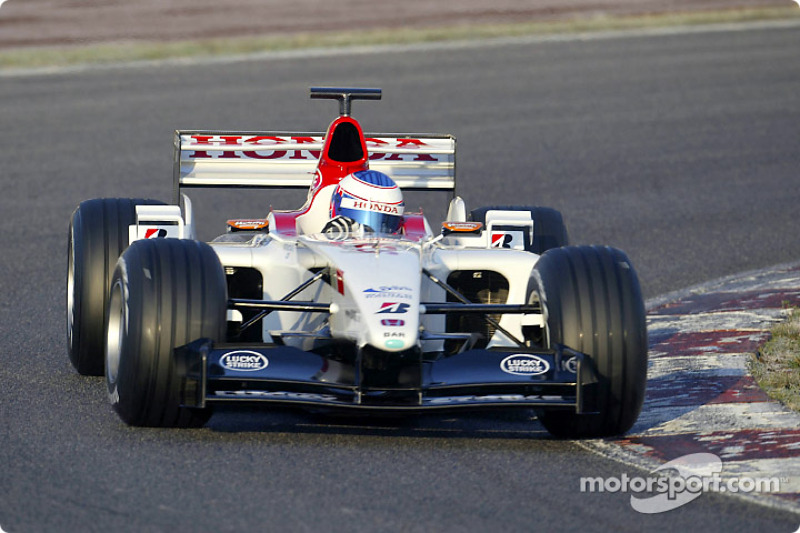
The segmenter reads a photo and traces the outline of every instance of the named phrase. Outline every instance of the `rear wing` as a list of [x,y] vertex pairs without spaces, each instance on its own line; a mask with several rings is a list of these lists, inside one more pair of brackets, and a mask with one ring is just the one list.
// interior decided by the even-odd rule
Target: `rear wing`
[[[174,202],[178,203],[182,187],[259,188],[310,188],[323,146],[324,133],[252,132],[175,131],[174,180]],[[365,134],[365,138],[369,160],[369,167],[389,175],[401,189],[452,191],[455,197],[455,162],[456,140],[452,135]]]

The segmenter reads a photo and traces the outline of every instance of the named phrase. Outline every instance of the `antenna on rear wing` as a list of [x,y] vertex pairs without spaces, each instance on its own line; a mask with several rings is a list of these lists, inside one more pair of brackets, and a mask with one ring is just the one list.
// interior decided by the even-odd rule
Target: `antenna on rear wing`
[[340,116],[349,116],[351,113],[352,101],[357,99],[368,100],[380,100],[382,95],[382,90],[378,88],[341,88],[319,87],[310,87],[310,99],[334,99],[339,101],[340,109]]

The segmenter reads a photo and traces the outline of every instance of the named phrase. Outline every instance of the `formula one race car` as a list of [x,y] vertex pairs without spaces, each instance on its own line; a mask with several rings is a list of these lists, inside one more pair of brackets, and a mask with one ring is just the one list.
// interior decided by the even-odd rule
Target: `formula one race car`
[[[482,207],[469,212],[455,190],[455,137],[448,135],[365,134],[350,112],[354,99],[381,99],[380,89],[311,88],[311,98],[338,99],[340,112],[325,134],[176,131],[175,140],[174,195],[171,205],[144,199],[98,199],[82,202],[72,216],[69,234],[67,309],[69,356],[79,374],[105,375],[112,404],[122,420],[131,425],[182,427],[204,425],[216,404],[229,403],[292,404],[318,409],[411,413],[433,410],[499,407],[534,408],[542,424],[556,436],[581,437],[621,434],[629,429],[638,417],[644,397],[648,347],[643,303],[635,270],[624,252],[603,246],[567,246],[567,232],[560,212],[545,207]],[[208,243],[197,241],[191,202],[185,191],[199,187],[236,188],[307,188],[306,204],[296,211],[271,211],[265,219],[231,219],[226,232]],[[443,191],[452,194],[446,219],[435,232],[423,214],[404,211],[403,190]]]

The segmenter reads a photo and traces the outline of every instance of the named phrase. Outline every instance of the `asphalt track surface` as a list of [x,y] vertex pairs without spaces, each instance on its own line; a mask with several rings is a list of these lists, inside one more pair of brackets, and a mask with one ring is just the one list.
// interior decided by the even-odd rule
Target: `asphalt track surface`
[[[306,100],[308,85],[383,86],[384,102],[357,102],[353,112],[369,131],[450,131],[459,138],[459,187],[469,206],[516,203],[553,206],[564,212],[574,243],[607,243],[626,250],[637,267],[647,298],[721,276],[798,259],[800,250],[798,235],[800,107],[800,32],[795,28],[533,43],[221,64],[151,67],[0,78],[0,162],[2,246],[0,261],[0,525],[7,532],[83,530],[156,531],[450,531],[617,530],[794,531],[799,517],[712,493],[667,514],[641,515],[632,510],[626,493],[581,494],[579,478],[642,475],[639,470],[598,457],[573,443],[550,438],[528,412],[428,416],[407,420],[333,419],[299,412],[220,412],[201,430],[136,429],[124,426],[109,407],[102,379],[79,377],[66,356],[64,316],[67,223],[72,209],[83,199],[105,196],[170,198],[173,128],[322,130],[336,111],[333,103]],[[224,199],[215,207],[244,209],[245,204]],[[279,195],[268,200],[277,207],[294,207]]]

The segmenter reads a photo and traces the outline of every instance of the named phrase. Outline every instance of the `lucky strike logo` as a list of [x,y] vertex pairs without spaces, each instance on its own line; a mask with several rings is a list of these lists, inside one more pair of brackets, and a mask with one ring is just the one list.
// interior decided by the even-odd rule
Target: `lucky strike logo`
[[[318,145],[323,142],[323,138],[310,136],[230,135],[219,135],[197,134],[189,136],[192,143],[186,157],[190,159],[266,159],[318,160],[321,154],[320,150],[302,148],[296,145],[311,144]],[[385,149],[421,149],[429,145],[419,139],[394,139],[386,140],[374,138],[365,138],[367,150],[378,148]],[[369,160],[429,162],[440,161],[436,157],[430,154],[369,153]],[[293,145],[288,149],[283,145]]]
[[530,376],[543,374],[550,370],[550,364],[544,359],[538,356],[531,354],[516,354],[507,357],[501,361],[500,367],[503,372],[516,375],[528,375]]
[[220,357],[219,363],[223,368],[234,371],[238,371],[251,372],[265,369],[269,364],[268,358],[257,352],[245,350],[240,350],[226,353]]

